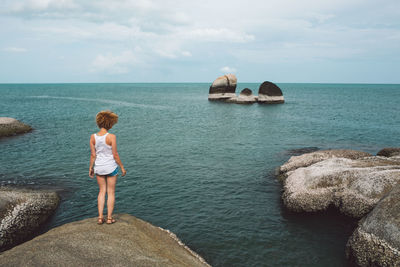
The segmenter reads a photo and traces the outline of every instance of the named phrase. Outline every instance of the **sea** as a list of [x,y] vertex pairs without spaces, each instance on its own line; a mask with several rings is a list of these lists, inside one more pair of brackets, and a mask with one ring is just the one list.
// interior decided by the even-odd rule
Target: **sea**
[[[357,225],[357,221],[341,215],[335,210],[313,214],[293,213],[285,208],[281,200],[282,187],[275,174],[275,170],[292,156],[321,149],[355,149],[375,154],[383,147],[400,147],[400,84],[314,84],[278,83],[285,98],[285,104],[267,105],[258,104],[242,105],[208,101],[209,83],[103,83],[99,84],[0,84],[0,116],[15,118],[35,128],[31,133],[0,139],[0,186],[17,186],[54,189],[61,195],[61,204],[42,232],[69,222],[97,216],[97,182],[88,176],[90,152],[89,145],[90,135],[98,131],[95,121],[96,114],[102,110],[111,110],[119,114],[119,121],[111,130],[117,137],[118,150],[128,175],[117,180],[115,213],[127,213],[173,232],[188,246],[213,266],[346,266],[345,248],[347,240]],[[257,94],[260,83],[238,83],[237,92],[247,87]]]

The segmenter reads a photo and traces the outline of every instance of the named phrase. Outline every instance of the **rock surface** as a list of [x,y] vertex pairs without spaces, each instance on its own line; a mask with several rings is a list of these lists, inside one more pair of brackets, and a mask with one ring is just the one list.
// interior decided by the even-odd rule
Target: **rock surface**
[[0,137],[9,136],[17,134],[24,133],[31,131],[32,129],[30,126],[23,123],[13,118],[5,117],[0,117]]
[[52,229],[48,232],[1,254],[0,259],[0,266],[126,266],[209,266],[202,258],[186,247],[173,233],[126,214],[115,215],[117,222],[111,225],[96,225],[96,217],[66,224],[62,226]]
[[41,190],[32,191],[31,190],[4,188],[0,188],[0,251],[7,249],[24,241],[28,238],[48,219],[58,206],[59,200],[57,193],[49,191]]
[[384,148],[378,152],[377,155],[377,156],[392,157],[396,156],[400,156],[400,148]]
[[355,263],[360,266],[400,266],[400,184],[398,184],[386,197],[382,199],[370,213],[359,223],[359,227],[354,231],[347,244],[346,253],[351,262]]
[[209,95],[208,99],[211,100],[223,100],[221,101],[227,100],[230,98],[235,98],[236,96],[235,92],[237,84],[237,79],[235,75],[233,74],[226,74],[228,75],[221,76],[216,79],[212,84],[210,87],[209,91]]
[[258,95],[258,103],[275,104],[284,103],[284,98],[281,89],[275,84],[271,82],[267,81],[265,81],[260,85]]
[[241,92],[235,103],[242,104],[251,104],[257,102],[257,97],[253,95],[253,94],[251,90],[252,89],[246,88],[241,91]]

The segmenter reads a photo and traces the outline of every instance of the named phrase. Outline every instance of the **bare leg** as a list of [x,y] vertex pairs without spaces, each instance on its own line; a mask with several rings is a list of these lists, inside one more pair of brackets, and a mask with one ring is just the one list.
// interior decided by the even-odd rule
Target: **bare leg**
[[98,204],[98,208],[99,218],[103,218],[103,213],[105,201],[105,196],[107,188],[107,184],[106,177],[101,175],[96,175],[98,184],[99,185]]
[[115,187],[117,179],[117,176],[112,176],[107,178],[107,223],[109,223],[109,218],[112,218],[113,208],[114,210],[115,198]]

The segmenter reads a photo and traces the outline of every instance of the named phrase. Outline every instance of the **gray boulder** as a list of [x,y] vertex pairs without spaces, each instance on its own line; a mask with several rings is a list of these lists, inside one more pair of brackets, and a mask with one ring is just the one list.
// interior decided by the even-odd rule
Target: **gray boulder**
[[46,233],[1,254],[0,259],[0,266],[126,266],[209,266],[206,261],[182,243],[175,234],[127,214],[115,215],[117,222],[111,225],[96,225],[96,218],[91,218],[71,223],[52,229]]
[[400,148],[384,148],[378,152],[377,155],[377,156],[392,157],[396,156],[400,156]]
[[18,189],[4,188],[0,188],[0,251],[7,249],[20,243],[31,237],[36,230],[50,217],[58,206],[59,200],[57,193],[44,190],[38,190],[34,191],[25,189]]
[[233,74],[226,74],[228,75],[221,76],[216,79],[212,84],[211,86],[210,86],[208,99],[211,100],[220,100],[225,101],[231,98],[236,98],[235,90],[236,90],[237,83],[237,79],[235,75]]
[[32,129],[30,126],[23,123],[13,118],[5,117],[0,117],[0,137],[15,135],[17,134],[24,133],[31,131]]
[[372,156],[371,154],[365,152],[353,150],[338,149],[336,150],[324,150],[308,153],[298,156],[292,156],[286,163],[279,167],[278,173],[282,176],[279,177],[283,179],[286,177],[286,173],[292,170],[303,167],[307,167],[315,163],[331,158],[340,158],[357,159]]
[[385,197],[384,197],[368,215],[360,221],[359,225],[350,238],[346,247],[346,253],[350,261],[360,266],[400,266],[400,183]]
[[239,96],[236,101],[236,103],[241,104],[251,104],[257,102],[257,97],[253,95],[253,94],[251,90],[252,89],[247,88],[243,89],[239,95]]
[[260,85],[258,95],[258,101],[259,103],[272,104],[277,104],[284,103],[284,98],[281,89],[275,84],[271,82],[267,81],[265,81]]

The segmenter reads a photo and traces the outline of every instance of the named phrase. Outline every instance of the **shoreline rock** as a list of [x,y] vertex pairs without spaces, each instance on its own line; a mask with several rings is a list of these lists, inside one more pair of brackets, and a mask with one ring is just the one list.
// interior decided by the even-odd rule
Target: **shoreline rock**
[[26,133],[32,130],[32,127],[21,122],[13,118],[5,117],[0,117],[0,138],[3,137],[10,136],[23,133]]
[[46,266],[66,266],[72,264],[78,266],[210,266],[205,260],[182,243],[173,233],[127,214],[116,214],[117,223],[110,225],[96,225],[96,217],[66,224],[52,229],[46,233],[1,254],[0,255],[0,266],[16,266],[23,265]]
[[360,222],[358,227],[351,236],[346,246],[346,255],[350,261],[360,266],[400,266],[400,183],[384,198],[379,202],[373,210]]
[[51,216],[56,209],[59,203],[59,197],[56,192],[45,190],[36,190],[22,189],[8,188],[0,187],[0,251],[6,250],[30,238],[34,233]]

